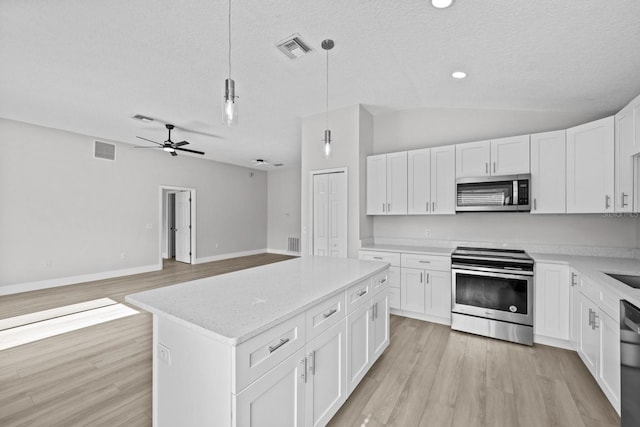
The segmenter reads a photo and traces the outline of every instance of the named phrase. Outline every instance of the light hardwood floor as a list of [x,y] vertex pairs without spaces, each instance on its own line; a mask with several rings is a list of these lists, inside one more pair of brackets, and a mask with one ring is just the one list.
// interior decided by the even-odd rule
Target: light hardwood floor
[[[386,426],[586,426],[619,426],[619,418],[575,352],[537,345],[528,347],[451,331],[449,327],[395,316],[391,316],[391,344],[331,422],[331,426],[365,427]],[[151,426],[151,315],[143,313],[0,352],[0,426],[71,426],[76,425],[117,426]],[[168,262],[163,271],[15,295],[0,297],[0,319],[102,297],[109,297],[120,302],[130,293],[282,260],[289,257],[266,254],[193,266]]]

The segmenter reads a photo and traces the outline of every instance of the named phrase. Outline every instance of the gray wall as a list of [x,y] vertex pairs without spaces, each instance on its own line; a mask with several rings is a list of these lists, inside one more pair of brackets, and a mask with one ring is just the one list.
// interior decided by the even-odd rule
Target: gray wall
[[268,173],[268,246],[269,250],[279,252],[288,250],[288,237],[300,237],[300,209],[301,191],[300,174],[301,172],[299,168],[293,168],[281,170],[270,170]]
[[[531,243],[598,246],[638,247],[638,219],[629,217],[616,218],[599,215],[533,215],[513,213],[467,213],[449,216],[374,216],[374,236],[379,237],[393,237],[425,239],[426,229],[431,229],[432,239],[507,242],[525,241]],[[421,109],[374,116],[374,150],[375,154],[524,134],[567,128],[591,120],[579,113],[524,111]]]
[[[117,161],[111,162],[93,158],[93,137],[0,119],[0,192],[2,207],[0,211],[0,286],[157,265],[159,260],[160,240],[159,233],[160,185],[196,188],[197,198],[197,258],[205,258],[231,253],[267,249],[267,173],[187,156],[172,157],[159,150],[138,150],[127,144],[117,143]],[[127,252],[126,260],[121,259],[121,252]]]

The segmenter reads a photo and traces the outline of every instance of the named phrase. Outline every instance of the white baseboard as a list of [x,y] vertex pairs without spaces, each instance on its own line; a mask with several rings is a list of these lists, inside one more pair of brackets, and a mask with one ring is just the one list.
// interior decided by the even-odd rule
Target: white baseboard
[[267,252],[270,253],[283,255],[296,256],[301,256],[301,254],[297,252],[291,252],[286,250],[274,249],[267,249]]
[[445,318],[426,314],[407,311],[399,309],[390,308],[390,313],[392,314],[401,316],[429,322],[441,324],[449,326],[451,325],[451,318]]
[[257,249],[259,250],[254,250],[224,254],[206,257],[196,259],[194,264],[200,264],[215,261],[223,260],[233,258],[253,255],[260,254],[267,252],[267,249]]
[[563,348],[564,349],[576,351],[576,348],[573,347],[570,341],[539,335],[534,334],[534,343],[539,344],[555,347]]
[[162,270],[162,263],[138,267],[95,273],[66,277],[50,279],[45,280],[0,286],[0,295],[7,295],[30,291],[81,283],[143,273]]

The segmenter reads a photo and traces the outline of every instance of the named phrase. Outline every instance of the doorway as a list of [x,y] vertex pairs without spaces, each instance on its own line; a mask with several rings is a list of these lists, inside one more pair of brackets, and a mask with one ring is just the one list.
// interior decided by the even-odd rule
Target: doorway
[[313,198],[313,207],[312,211],[313,219],[313,255],[347,258],[347,174],[346,169],[333,169],[335,170],[317,171],[312,172]]
[[196,258],[195,253],[196,224],[195,217],[196,212],[195,203],[195,189],[179,187],[161,186],[160,229],[160,263],[164,259],[172,259],[176,261],[195,265]]

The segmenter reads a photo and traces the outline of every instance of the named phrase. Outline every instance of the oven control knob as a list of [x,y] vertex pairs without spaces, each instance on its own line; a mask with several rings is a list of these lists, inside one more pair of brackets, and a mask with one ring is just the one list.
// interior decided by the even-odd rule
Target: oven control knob
[[509,308],[509,310],[513,313],[517,312],[517,307],[515,305],[511,305]]

